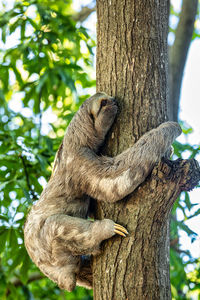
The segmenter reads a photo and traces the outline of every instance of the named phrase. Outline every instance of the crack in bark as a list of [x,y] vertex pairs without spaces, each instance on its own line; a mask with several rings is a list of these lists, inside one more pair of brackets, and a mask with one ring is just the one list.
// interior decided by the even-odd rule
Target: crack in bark
[[118,249],[115,257],[114,266],[116,265],[115,271],[116,269],[114,276],[112,280],[112,288],[111,292],[112,298],[110,299],[115,299],[114,294],[115,296],[115,287],[117,274],[118,272],[117,273],[118,269],[118,265],[117,262],[120,251],[121,242],[118,247]]

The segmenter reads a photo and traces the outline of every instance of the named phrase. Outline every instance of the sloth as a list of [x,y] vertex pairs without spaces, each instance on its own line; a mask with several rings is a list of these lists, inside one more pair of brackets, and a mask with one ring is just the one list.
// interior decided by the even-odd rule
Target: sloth
[[104,141],[105,137],[112,125],[117,113],[117,105],[115,99],[103,93],[97,93],[84,102],[73,118],[67,129],[66,133],[56,155],[52,174],[37,203],[33,205],[28,215],[24,228],[24,239],[26,248],[31,258],[41,271],[61,288],[71,291],[78,285],[88,288],[92,288],[92,272],[90,262],[90,256],[99,254],[101,242],[117,234],[125,237],[128,233],[124,227],[109,219],[97,220],[90,220],[90,205],[92,198],[98,201],[104,201],[111,204],[123,198],[134,191],[148,176],[157,162],[164,156],[177,136],[181,134],[180,126],[174,122],[166,122],[143,135],[134,145],[115,157],[110,157],[99,155],[99,150]]

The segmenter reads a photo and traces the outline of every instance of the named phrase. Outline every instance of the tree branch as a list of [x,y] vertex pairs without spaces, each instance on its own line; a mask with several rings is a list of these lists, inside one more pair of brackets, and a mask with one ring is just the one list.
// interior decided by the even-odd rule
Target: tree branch
[[[27,284],[28,284],[34,281],[43,279],[44,278],[45,278],[41,273],[37,272],[33,273],[32,273],[29,278],[27,282]],[[24,285],[22,281],[19,278],[15,277],[12,279],[11,280],[11,284],[15,286],[16,287],[22,286]],[[10,293],[11,292],[10,289],[7,289],[6,295],[7,297]]]
[[32,196],[32,200],[38,200],[37,194],[34,191],[31,186],[30,179],[29,181],[29,176],[25,160],[24,156],[21,153],[19,156],[22,162],[22,163],[24,170],[26,180],[27,186]]
[[[27,282],[27,284],[37,280],[41,280],[41,279],[45,278],[41,273],[37,272],[33,273],[32,273],[29,278]],[[13,278],[11,281],[12,284],[16,287],[21,286],[23,285],[22,281],[18,278]]]
[[73,17],[74,21],[78,22],[82,22],[81,23],[85,21],[89,16],[92,12],[96,11],[96,5],[92,8],[88,8],[90,7],[84,6],[81,10],[81,11],[75,14],[74,15]]
[[194,24],[197,11],[198,0],[183,0],[182,8],[178,25],[176,30],[174,43],[170,50],[169,61],[169,83],[170,91],[169,96],[170,96],[168,109],[169,115],[169,119],[172,120],[177,121],[178,117],[178,111],[180,94],[180,90],[182,82],[183,73],[187,56],[188,51],[191,41],[194,28]]

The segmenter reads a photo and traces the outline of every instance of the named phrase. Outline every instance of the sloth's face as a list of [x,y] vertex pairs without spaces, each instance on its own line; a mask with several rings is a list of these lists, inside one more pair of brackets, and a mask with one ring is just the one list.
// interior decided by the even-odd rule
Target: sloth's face
[[115,99],[103,93],[98,93],[91,97],[91,101],[89,107],[89,113],[92,121],[97,132],[104,135],[104,137],[112,125],[117,113],[117,105]]
[[115,99],[109,96],[104,93],[97,93],[91,97],[84,102],[81,106],[79,110],[75,115],[68,127],[65,137],[65,143],[72,145],[81,146],[87,146],[96,151],[103,142],[106,135],[112,125],[117,113],[117,105]]

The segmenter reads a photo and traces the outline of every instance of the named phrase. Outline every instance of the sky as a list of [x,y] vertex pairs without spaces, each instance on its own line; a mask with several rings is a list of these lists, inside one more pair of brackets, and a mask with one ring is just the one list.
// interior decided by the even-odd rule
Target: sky
[[[183,80],[181,92],[180,107],[180,119],[186,122],[193,128],[193,132],[188,138],[189,142],[194,145],[200,145],[200,119],[199,114],[200,110],[199,91],[200,69],[200,40],[197,39],[192,42],[190,47],[186,64],[184,72]],[[181,236],[180,241],[183,249],[190,249],[194,257],[200,257],[200,215],[186,222],[187,225],[199,235],[197,241],[192,244],[190,240],[185,232],[181,232]],[[96,19],[96,15],[97,14],[93,13],[84,24],[89,30],[92,35],[95,35]],[[200,187],[198,190],[197,188],[190,192],[191,201],[194,203],[200,203]],[[180,11],[180,5],[181,1],[173,0],[172,1],[173,6],[176,11]],[[77,0],[74,3],[74,9],[79,10],[83,1]],[[180,210],[178,213],[178,219],[181,220],[184,218]],[[20,109],[19,102],[17,98],[13,102],[13,106],[17,107],[16,106],[16,102],[18,102],[18,109]],[[8,42],[9,47],[14,41],[13,36]],[[7,5],[12,7],[13,0],[7,1]],[[48,118],[43,117],[44,123],[48,124]],[[91,3],[91,0],[85,0],[84,5]],[[184,141],[183,135],[179,139],[179,141]],[[2,0],[0,0],[0,8],[1,10]],[[176,23],[176,17],[172,22]],[[0,42],[0,46],[2,46],[1,40]],[[48,127],[46,126],[46,130],[48,131]],[[199,162],[200,160],[200,154],[199,156]],[[195,208],[200,207],[200,205]]]
[[193,136],[191,141],[195,144],[200,144],[200,118],[199,114],[200,110],[199,84],[200,74],[200,40],[195,39],[197,40],[193,41],[190,48],[184,73],[183,82],[181,92],[181,98],[180,117],[182,120],[186,120],[192,127],[195,133]]

